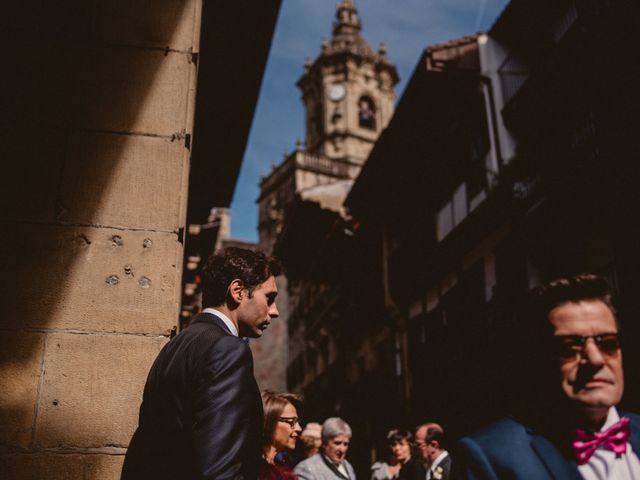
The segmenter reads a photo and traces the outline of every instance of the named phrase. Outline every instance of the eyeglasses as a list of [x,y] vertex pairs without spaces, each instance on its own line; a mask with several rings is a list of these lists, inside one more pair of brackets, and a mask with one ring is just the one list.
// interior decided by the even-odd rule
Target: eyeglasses
[[618,333],[604,333],[591,336],[567,335],[554,336],[556,343],[557,353],[560,359],[567,360],[574,359],[583,353],[588,339],[592,339],[600,351],[604,355],[611,356],[617,353],[620,348],[620,343]]
[[286,423],[292,428],[296,427],[294,426],[299,423],[299,418],[297,417],[279,417],[278,421],[285,423]]

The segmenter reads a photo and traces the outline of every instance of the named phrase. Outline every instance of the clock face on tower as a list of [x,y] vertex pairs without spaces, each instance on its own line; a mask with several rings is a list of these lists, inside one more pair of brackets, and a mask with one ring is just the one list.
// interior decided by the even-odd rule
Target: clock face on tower
[[344,85],[340,83],[335,83],[337,84],[333,84],[329,87],[328,94],[329,99],[333,101],[339,101],[345,96],[346,90]]

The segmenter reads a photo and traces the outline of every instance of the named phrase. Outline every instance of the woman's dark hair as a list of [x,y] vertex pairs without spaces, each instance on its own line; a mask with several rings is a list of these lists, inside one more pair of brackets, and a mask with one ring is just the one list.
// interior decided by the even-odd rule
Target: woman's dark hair
[[412,433],[406,430],[397,429],[393,429],[388,432],[386,437],[388,446],[390,446],[397,442],[403,441],[404,440],[411,445],[413,444],[413,437]]
[[416,454],[416,446],[414,442],[414,437],[411,431],[400,429],[391,429],[387,434],[386,438],[388,447],[392,447],[393,444],[397,442],[406,441],[410,447],[410,452],[412,457]]
[[271,444],[274,432],[277,424],[287,403],[291,403],[296,409],[299,416],[302,405],[302,399],[299,395],[284,392],[280,393],[269,391],[262,391],[262,400],[264,412],[263,445],[263,449]]
[[283,272],[278,261],[260,252],[234,247],[229,247],[210,256],[205,263],[201,271],[201,285],[203,297],[203,307],[213,307],[225,304],[227,298],[229,286],[233,280],[239,279],[248,290],[250,296],[255,288],[272,276],[276,276]]

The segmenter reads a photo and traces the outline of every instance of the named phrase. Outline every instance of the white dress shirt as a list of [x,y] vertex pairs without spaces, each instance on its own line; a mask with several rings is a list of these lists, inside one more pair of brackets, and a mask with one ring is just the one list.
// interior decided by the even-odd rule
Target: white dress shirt
[[209,313],[215,315],[221,319],[229,329],[232,334],[237,337],[239,336],[238,331],[234,323],[224,314],[218,310],[208,307],[204,309],[203,308],[202,313]]
[[[627,451],[618,458],[614,452],[600,447],[596,450],[587,463],[582,465],[578,465],[579,472],[585,480],[629,480],[640,479],[640,460],[629,444],[627,444]],[[600,431],[606,430],[621,419],[615,407],[611,407],[606,420]]]

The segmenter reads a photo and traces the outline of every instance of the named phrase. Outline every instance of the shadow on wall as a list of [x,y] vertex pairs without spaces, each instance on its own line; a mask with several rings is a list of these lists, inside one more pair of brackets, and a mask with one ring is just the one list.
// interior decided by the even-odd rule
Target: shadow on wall
[[[35,454],[30,461],[6,460],[16,452],[48,449],[126,447],[135,424],[140,393],[149,366],[178,315],[181,249],[177,233],[183,221],[188,169],[188,133],[191,128],[194,68],[192,51],[200,3],[196,0],[72,0],[60,2],[14,2],[3,9],[2,32],[5,72],[0,81],[0,142],[5,170],[0,181],[0,224],[3,230],[0,288],[4,310],[0,323],[0,375],[5,386],[0,393],[0,438],[7,478],[36,478],[50,467]],[[72,454],[54,461],[73,463]],[[156,335],[151,340],[140,333]]]

